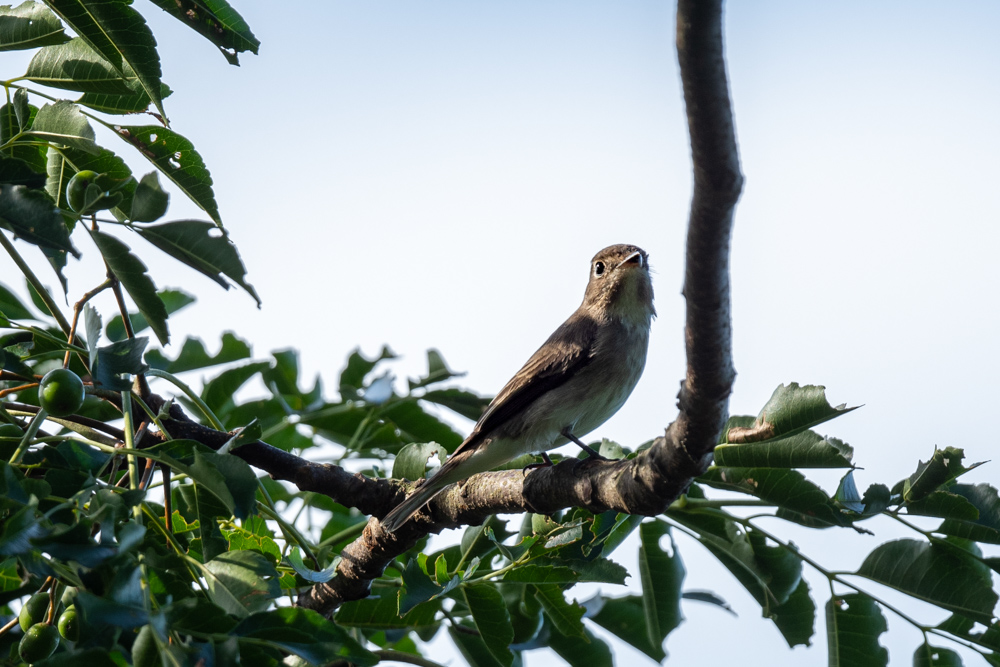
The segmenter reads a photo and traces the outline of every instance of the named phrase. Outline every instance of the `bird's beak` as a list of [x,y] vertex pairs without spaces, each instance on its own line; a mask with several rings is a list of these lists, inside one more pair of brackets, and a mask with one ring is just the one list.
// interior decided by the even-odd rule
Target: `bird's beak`
[[621,262],[620,261],[619,267],[627,265],[632,264],[638,267],[642,267],[644,262],[641,252],[636,251],[628,256]]

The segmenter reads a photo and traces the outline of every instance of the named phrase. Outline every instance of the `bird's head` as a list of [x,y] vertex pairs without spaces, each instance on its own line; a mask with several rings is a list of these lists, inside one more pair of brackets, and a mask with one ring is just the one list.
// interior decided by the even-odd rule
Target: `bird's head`
[[597,253],[591,261],[590,276],[582,307],[599,319],[612,318],[639,325],[649,326],[650,320],[655,314],[653,303],[653,293],[648,262],[648,254],[637,246],[626,244],[616,244],[608,247]]

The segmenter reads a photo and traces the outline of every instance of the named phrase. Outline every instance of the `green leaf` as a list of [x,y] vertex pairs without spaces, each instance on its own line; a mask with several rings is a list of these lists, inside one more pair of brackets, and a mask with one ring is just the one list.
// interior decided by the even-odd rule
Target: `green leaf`
[[16,320],[28,319],[32,320],[36,319],[35,315],[25,306],[22,303],[12,291],[0,282],[0,312],[9,319]]
[[385,406],[380,413],[382,417],[391,421],[400,429],[403,440],[409,442],[434,442],[439,443],[448,451],[452,451],[460,445],[464,438],[449,425],[422,409],[415,399],[395,402]]
[[[651,645],[661,645],[668,634],[684,620],[680,608],[681,588],[686,572],[671,535],[669,524],[658,519],[644,522],[639,527],[640,538],[639,565],[647,632]],[[670,552],[665,551],[660,544],[665,535],[670,541]]]
[[247,51],[257,54],[260,43],[255,37],[241,15],[224,0],[152,0],[153,3],[203,36],[217,46],[230,64],[239,65],[238,54]]
[[584,628],[582,618],[585,611],[583,607],[576,603],[568,603],[565,598],[560,586],[553,584],[542,584],[535,587],[535,598],[541,605],[546,615],[561,633],[568,636],[584,637]]
[[834,504],[827,494],[797,471],[777,468],[738,468],[713,466],[704,474],[698,478],[699,482],[717,488],[749,494],[771,503],[818,520],[830,525],[841,526],[849,525],[849,520]]
[[44,105],[37,113],[29,131],[24,134],[55,144],[67,146],[95,155],[100,153],[100,149],[94,142],[95,134],[87,119],[82,115],[78,106],[68,100],[62,100]]
[[501,663],[493,656],[482,637],[473,628],[462,622],[459,627],[449,626],[448,632],[463,658],[470,667],[502,667]]
[[378,663],[379,657],[364,648],[345,631],[313,610],[294,607],[286,607],[252,615],[242,620],[231,632],[235,636],[255,639],[276,646],[313,664],[322,665],[338,657],[352,664],[367,667]]
[[[30,127],[38,110],[32,106],[28,105],[29,119],[23,119],[24,107],[17,103],[3,105],[0,109],[0,145],[6,145],[4,156],[21,160],[34,172],[44,173],[46,161],[45,155],[47,148],[42,146],[20,143],[14,138]],[[32,141],[31,136],[23,136],[18,139],[24,141]]]
[[995,624],[990,626],[979,632],[975,631],[976,627],[976,621],[959,614],[954,614],[939,624],[937,628],[946,632],[997,652],[1000,652],[1000,628]]
[[153,171],[143,176],[136,188],[132,203],[130,219],[135,222],[152,222],[163,216],[166,212],[168,207],[169,195],[162,190],[158,178],[157,172]]
[[45,176],[33,170],[29,164],[23,160],[15,158],[11,158],[0,155],[0,184],[19,185],[26,186],[32,189],[39,189],[44,187],[46,180]]
[[427,351],[428,365],[428,374],[416,380],[409,380],[409,387],[411,390],[444,381],[453,377],[462,377],[465,373],[455,373],[448,368],[440,352],[432,348]]
[[417,629],[437,626],[435,615],[441,605],[439,600],[434,600],[418,605],[400,619],[398,612],[398,604],[395,596],[387,596],[379,598],[370,597],[345,603],[339,607],[334,619],[337,624],[374,630]]
[[96,354],[91,357],[91,367],[95,383],[106,389],[118,391],[125,391],[131,388],[131,380],[129,376],[144,372],[147,368],[142,362],[142,354],[148,342],[147,337],[137,337],[97,348]]
[[412,443],[403,447],[397,455],[393,463],[392,476],[395,479],[417,480],[423,478],[426,472],[428,461],[432,456],[437,455],[439,461],[443,464],[447,457],[448,453],[442,446],[434,442],[426,443]]
[[886,620],[878,606],[871,598],[862,594],[851,594],[829,600],[826,606],[829,666],[834,667],[885,667],[888,663],[888,651],[878,643],[879,636],[887,630]]
[[135,93],[123,77],[112,65],[80,38],[75,38],[65,43],[40,49],[31,60],[24,77],[29,80],[46,86],[87,93],[98,93],[124,95],[131,95]]
[[251,354],[250,345],[244,340],[237,337],[231,332],[224,332],[221,338],[221,346],[219,352],[214,355],[209,355],[201,339],[190,337],[186,338],[182,347],[176,358],[171,360],[164,356],[161,350],[150,350],[146,355],[145,360],[153,368],[164,370],[173,374],[249,358]]
[[121,138],[134,146],[168,178],[176,184],[192,201],[204,210],[221,229],[222,224],[212,188],[212,178],[200,155],[186,138],[168,129],[157,126],[137,126],[115,125],[114,129]]
[[934,646],[924,642],[915,652],[913,661],[914,667],[962,667],[963,663],[959,654],[951,650]]
[[722,443],[741,443],[760,442],[793,435],[824,422],[852,411],[857,408],[846,408],[842,405],[835,407],[830,406],[825,396],[825,387],[808,385],[800,387],[797,383],[791,383],[777,388],[752,425],[748,426],[730,424],[723,432]]
[[919,599],[966,616],[986,625],[990,623],[999,597],[992,587],[991,573],[988,567],[957,549],[910,539],[902,539],[882,544],[870,553],[858,570],[858,574]]
[[821,436],[812,431],[802,431],[793,435],[769,440],[765,442],[757,442],[742,444],[721,444],[716,447],[714,457],[717,466],[747,467],[806,468],[834,468],[851,467],[852,448],[839,440]]
[[[137,91],[126,94],[116,94],[86,93],[76,100],[77,104],[105,113],[118,115],[142,113],[147,111],[151,102],[150,98],[141,88]],[[160,90],[160,99],[165,99],[171,95],[173,91],[165,84],[161,83]],[[131,73],[131,68],[126,69]]]
[[153,101],[162,116],[166,116],[160,97],[160,81],[161,71],[154,37],[142,16],[125,2],[118,0],[47,0],[48,6],[54,11],[84,40],[110,63],[124,77],[126,65],[132,68],[146,93]]
[[218,228],[210,223],[196,220],[182,220],[152,226],[137,228],[136,231],[145,239],[168,254],[212,279],[224,288],[229,290],[229,283],[221,276],[225,275],[251,295],[260,306],[260,300],[252,285],[245,281],[246,269],[235,246],[226,234],[218,234]]
[[388,346],[384,346],[378,356],[368,360],[361,354],[359,349],[355,349],[349,356],[346,366],[341,372],[339,379],[339,390],[343,399],[351,399],[360,397],[360,392],[364,385],[364,379],[375,367],[380,361],[397,358]]
[[439,390],[431,390],[420,396],[421,399],[447,408],[473,421],[478,421],[491,400],[468,391],[454,388]]
[[272,600],[281,594],[277,573],[270,561],[263,555],[253,551],[235,551],[221,554],[207,563],[202,567],[211,600],[229,613],[244,619],[249,614],[265,610],[270,605]]
[[644,653],[657,662],[662,662],[666,656],[662,646],[651,643],[646,628],[646,623],[642,598],[634,595],[621,598],[606,599],[599,612],[593,616],[592,620],[624,641]]
[[16,7],[0,6],[0,51],[19,50],[29,49],[61,43],[69,40],[59,19],[41,3],[28,0]]
[[935,449],[933,457],[926,462],[920,462],[916,471],[908,478],[902,482],[901,489],[892,489],[897,493],[901,492],[905,501],[910,502],[922,499],[959,476],[979,465],[975,464],[969,467],[963,466],[964,450],[947,446],[944,450]]
[[11,231],[19,238],[38,246],[64,252],[69,252],[79,258],[79,253],[72,245],[67,227],[59,210],[44,191],[28,189],[24,186],[8,185],[0,185],[0,225]]
[[905,504],[907,514],[913,515],[928,516],[957,520],[961,522],[971,521],[975,522],[980,516],[979,510],[963,496],[947,491],[935,491],[920,500]]
[[947,489],[950,493],[960,497],[977,510],[978,516],[974,518],[951,516],[947,518],[936,531],[952,536],[992,544],[1000,544],[1000,499],[996,488],[984,483],[975,485],[956,484]]
[[226,370],[210,381],[203,388],[202,397],[211,409],[217,412],[233,403],[233,394],[255,375],[270,367],[269,362],[254,362]]
[[510,667],[514,657],[509,648],[514,636],[514,632],[508,612],[502,596],[493,584],[486,583],[466,586],[461,589],[466,603],[471,613],[474,622],[489,651],[500,664],[506,667]]
[[107,625],[125,629],[131,629],[140,627],[149,623],[149,615],[143,608],[121,602],[99,597],[85,591],[80,591],[77,595],[75,603],[85,622],[89,626]]
[[614,667],[614,659],[610,648],[606,642],[592,633],[589,629],[585,628],[585,641],[581,641],[576,637],[568,637],[561,634],[553,627],[549,636],[549,647],[572,667]]
[[166,321],[168,316],[165,306],[157,294],[155,285],[146,273],[146,266],[130,250],[128,246],[116,238],[97,230],[91,230],[91,235],[111,271],[125,288],[159,340],[161,344],[166,345],[170,339]]
[[[168,288],[157,291],[157,296],[161,300],[168,315],[172,314],[195,302],[195,297],[181,290]],[[108,324],[106,330],[107,337],[115,342],[126,339],[126,333],[121,315],[115,315]],[[129,316],[135,334],[149,328],[149,324],[141,312],[130,312]]]
[[809,586],[804,579],[800,579],[798,586],[782,604],[771,608],[771,619],[775,624],[788,644],[790,648],[800,645],[809,646],[810,640],[814,633],[816,610],[815,604],[810,594]]

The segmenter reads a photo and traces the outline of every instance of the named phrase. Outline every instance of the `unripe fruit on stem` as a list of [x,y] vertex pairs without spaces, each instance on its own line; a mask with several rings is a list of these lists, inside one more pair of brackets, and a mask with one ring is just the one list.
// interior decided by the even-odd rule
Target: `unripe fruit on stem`
[[79,620],[75,605],[70,605],[60,616],[57,624],[59,632],[65,639],[76,642],[79,638],[80,634],[80,627]]
[[51,415],[56,417],[69,415],[80,409],[84,402],[85,392],[82,380],[72,370],[60,368],[49,372],[43,378],[39,386],[39,403],[42,408]]
[[18,619],[21,629],[26,632],[33,626],[45,620],[46,614],[49,604],[49,597],[48,593],[36,593],[29,598],[21,608]]
[[22,660],[31,663],[42,660],[50,656],[57,648],[59,641],[59,634],[55,627],[39,622],[28,629],[19,644],[19,653]]

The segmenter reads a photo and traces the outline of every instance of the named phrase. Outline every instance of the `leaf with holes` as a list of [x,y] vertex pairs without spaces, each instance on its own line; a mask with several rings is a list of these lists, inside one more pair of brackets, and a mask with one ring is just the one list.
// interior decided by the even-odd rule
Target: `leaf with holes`
[[161,71],[155,40],[143,17],[126,2],[111,0],[47,0],[46,4],[62,18],[75,32],[112,65],[124,77],[126,73],[125,65],[130,66],[135,73],[142,87],[153,101],[162,116],[166,116],[160,97],[160,81]]
[[829,665],[833,667],[885,667],[888,663],[888,651],[878,643],[879,636],[887,630],[887,623],[877,604],[868,596],[861,594],[851,594],[829,600],[826,606]]
[[146,272],[146,267],[130,250],[128,246],[113,236],[94,230],[91,234],[98,248],[112,272],[125,288],[159,340],[161,344],[166,345],[170,339],[166,320],[168,316],[165,306],[157,294],[155,285]]
[[80,38],[75,38],[65,43],[40,49],[31,60],[24,76],[27,80],[46,86],[85,93],[96,93],[126,95],[134,94],[133,90],[119,72],[105,59]]
[[63,43],[70,39],[65,33],[62,24],[56,16],[41,3],[28,0],[16,7],[0,6],[0,51],[22,50]]
[[232,332],[225,332],[222,336],[221,348],[218,353],[213,356],[209,355],[203,342],[199,339],[190,337],[186,338],[180,352],[175,359],[171,360],[164,356],[161,350],[152,350],[146,354],[146,361],[151,367],[167,371],[173,374],[249,358],[251,354],[251,348],[247,342],[237,337]]
[[166,128],[154,126],[132,126],[116,125],[112,127],[121,138],[131,144],[182,190],[192,201],[205,211],[220,228],[222,224],[212,188],[213,180],[200,155],[186,138]]
[[200,34],[217,46],[230,64],[239,65],[238,53],[248,51],[257,54],[260,43],[253,34],[241,15],[224,0],[151,0],[155,5]]
[[243,288],[260,305],[260,300],[254,288],[245,280],[246,269],[235,246],[227,235],[218,233],[217,227],[208,222],[193,220],[181,220],[137,228],[138,234],[163,251],[212,279],[225,288],[229,289],[229,284],[222,276],[224,275]]

